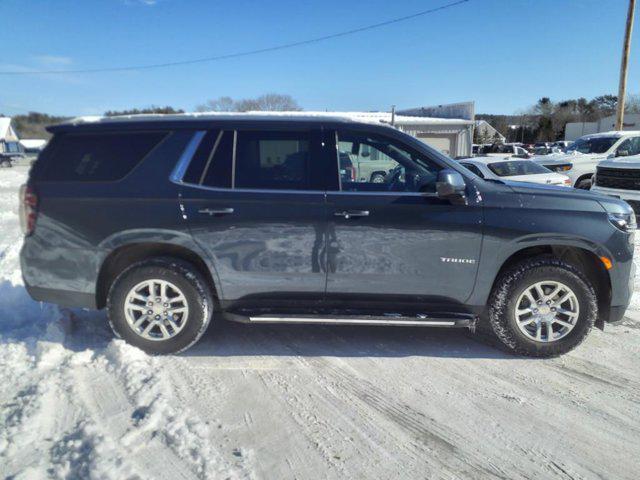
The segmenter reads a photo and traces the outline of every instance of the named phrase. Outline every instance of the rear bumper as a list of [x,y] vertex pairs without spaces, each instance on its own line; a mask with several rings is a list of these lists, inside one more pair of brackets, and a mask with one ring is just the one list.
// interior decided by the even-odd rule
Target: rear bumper
[[25,288],[33,300],[51,303],[66,307],[75,307],[93,309],[97,309],[95,295],[81,292],[54,289],[31,286],[25,282]]
[[20,254],[20,262],[23,280],[26,290],[34,300],[57,304],[63,306],[96,309],[96,289],[97,269],[96,264],[99,259],[95,251],[88,249],[73,249],[53,248],[37,236],[37,235],[25,238]]

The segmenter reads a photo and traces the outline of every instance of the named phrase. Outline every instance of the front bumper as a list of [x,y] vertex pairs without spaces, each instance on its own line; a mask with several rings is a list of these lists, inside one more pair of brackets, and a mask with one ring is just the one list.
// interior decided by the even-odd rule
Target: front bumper
[[614,197],[619,198],[627,202],[632,208],[636,214],[636,216],[640,216],[640,190],[632,190],[618,189],[602,187],[596,185],[591,188],[593,192],[602,194]]

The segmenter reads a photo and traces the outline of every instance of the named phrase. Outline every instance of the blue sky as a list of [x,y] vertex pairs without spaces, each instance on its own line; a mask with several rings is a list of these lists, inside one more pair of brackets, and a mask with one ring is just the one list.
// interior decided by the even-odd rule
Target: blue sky
[[[627,0],[473,0],[451,9],[367,32],[287,50],[205,64],[138,72],[25,76],[0,76],[0,113],[15,114],[30,110],[69,115],[99,114],[107,110],[167,104],[189,110],[208,99],[224,95],[240,98],[275,92],[291,94],[306,110],[387,110],[392,103],[401,108],[470,100],[475,100],[477,113],[517,113],[545,95],[555,99],[616,93]],[[82,69],[166,62],[249,50],[338,32],[447,4],[450,0],[286,1],[208,0],[4,0],[0,1],[1,41],[0,70]],[[640,93],[640,31],[637,12],[629,75],[629,92]]]

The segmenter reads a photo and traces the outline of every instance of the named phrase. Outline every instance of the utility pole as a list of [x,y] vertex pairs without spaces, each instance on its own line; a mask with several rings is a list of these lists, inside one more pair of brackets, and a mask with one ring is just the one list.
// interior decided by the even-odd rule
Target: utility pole
[[626,89],[627,73],[630,49],[630,45],[633,27],[635,7],[635,0],[629,0],[629,5],[627,17],[621,64],[620,73],[618,98],[617,105],[615,130],[623,130]]

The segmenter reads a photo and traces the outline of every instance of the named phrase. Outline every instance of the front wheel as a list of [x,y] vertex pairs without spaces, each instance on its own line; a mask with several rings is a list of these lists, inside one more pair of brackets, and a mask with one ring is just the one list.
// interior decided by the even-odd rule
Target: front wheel
[[554,257],[538,257],[523,261],[507,271],[498,279],[491,295],[489,309],[489,319],[492,330],[504,345],[513,352],[529,356],[544,357],[552,357],[569,352],[584,340],[593,326],[597,315],[597,299],[593,287],[585,276],[571,264]]
[[372,183],[385,183],[386,175],[385,175],[382,173],[376,173],[372,174],[370,181]]
[[591,178],[586,178],[581,180],[577,183],[575,188],[580,189],[586,190],[590,190],[592,185],[592,181]]
[[115,334],[129,343],[151,354],[166,354],[175,353],[185,350],[195,343],[205,331],[211,319],[214,302],[210,289],[202,275],[190,264],[180,260],[168,258],[157,258],[136,263],[119,275],[111,286],[107,300],[109,322]]

